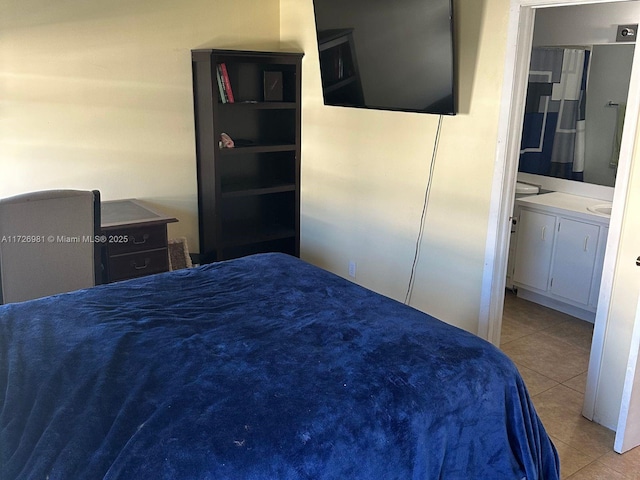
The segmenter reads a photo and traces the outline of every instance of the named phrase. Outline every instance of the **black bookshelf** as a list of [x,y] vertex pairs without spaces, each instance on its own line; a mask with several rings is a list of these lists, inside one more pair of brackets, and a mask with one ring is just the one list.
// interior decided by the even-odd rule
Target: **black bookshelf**
[[[255,253],[276,251],[299,256],[301,101],[301,69],[302,53],[201,49],[192,51],[193,83],[196,131],[200,255],[198,259],[202,263],[224,260]],[[222,133],[229,135],[235,144],[232,149],[220,145]],[[218,82],[219,66],[223,64],[226,69],[227,81]],[[225,90],[225,84],[231,88],[231,96]]]

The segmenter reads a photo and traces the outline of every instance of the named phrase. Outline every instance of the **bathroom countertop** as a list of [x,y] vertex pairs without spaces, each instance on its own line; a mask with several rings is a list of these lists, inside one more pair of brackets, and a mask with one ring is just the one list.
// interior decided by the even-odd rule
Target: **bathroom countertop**
[[610,215],[602,214],[588,210],[598,205],[610,205],[611,202],[604,200],[591,198],[558,192],[552,192],[539,195],[527,196],[516,200],[521,206],[546,210],[558,214],[569,214],[574,217],[579,217],[589,221],[609,225]]

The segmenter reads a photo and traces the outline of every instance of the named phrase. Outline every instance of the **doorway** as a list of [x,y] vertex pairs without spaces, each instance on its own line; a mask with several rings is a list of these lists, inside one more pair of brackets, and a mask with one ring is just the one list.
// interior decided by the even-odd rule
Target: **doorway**
[[[529,53],[532,47],[533,31],[536,10],[555,6],[622,3],[617,0],[512,0],[511,17],[508,34],[507,59],[503,89],[502,107],[491,208],[491,217],[493,224],[489,227],[483,285],[479,334],[498,345],[500,340],[500,332],[505,290],[506,255],[509,239],[509,222],[514,200],[517,171],[527,79]],[[627,109],[627,118],[623,137],[616,189],[613,201],[613,207],[599,299],[583,415],[614,430],[616,426],[613,421],[602,422],[594,418],[595,404],[613,284],[613,274],[622,228],[622,213],[624,209],[631,167],[631,160],[640,102],[640,96],[636,93],[640,86],[640,65],[637,54],[634,58]]]

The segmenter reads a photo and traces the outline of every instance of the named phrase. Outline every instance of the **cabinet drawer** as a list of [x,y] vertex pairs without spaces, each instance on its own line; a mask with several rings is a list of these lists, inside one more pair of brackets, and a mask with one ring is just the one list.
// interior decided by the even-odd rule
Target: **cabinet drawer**
[[110,229],[103,232],[107,237],[107,243],[108,253],[110,257],[116,255],[150,250],[167,247],[167,240],[166,225],[157,225],[155,226],[147,226]]
[[169,270],[168,257],[168,248],[161,248],[159,249],[114,256],[110,256],[108,260],[109,264],[109,277],[110,281],[115,281],[168,271]]

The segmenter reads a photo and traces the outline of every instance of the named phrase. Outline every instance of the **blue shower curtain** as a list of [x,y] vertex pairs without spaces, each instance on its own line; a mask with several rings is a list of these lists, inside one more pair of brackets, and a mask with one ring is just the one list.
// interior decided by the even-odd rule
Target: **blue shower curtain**
[[576,49],[537,47],[532,50],[525,114],[521,144],[519,171],[581,181],[583,180],[586,88],[590,51],[582,49]]

